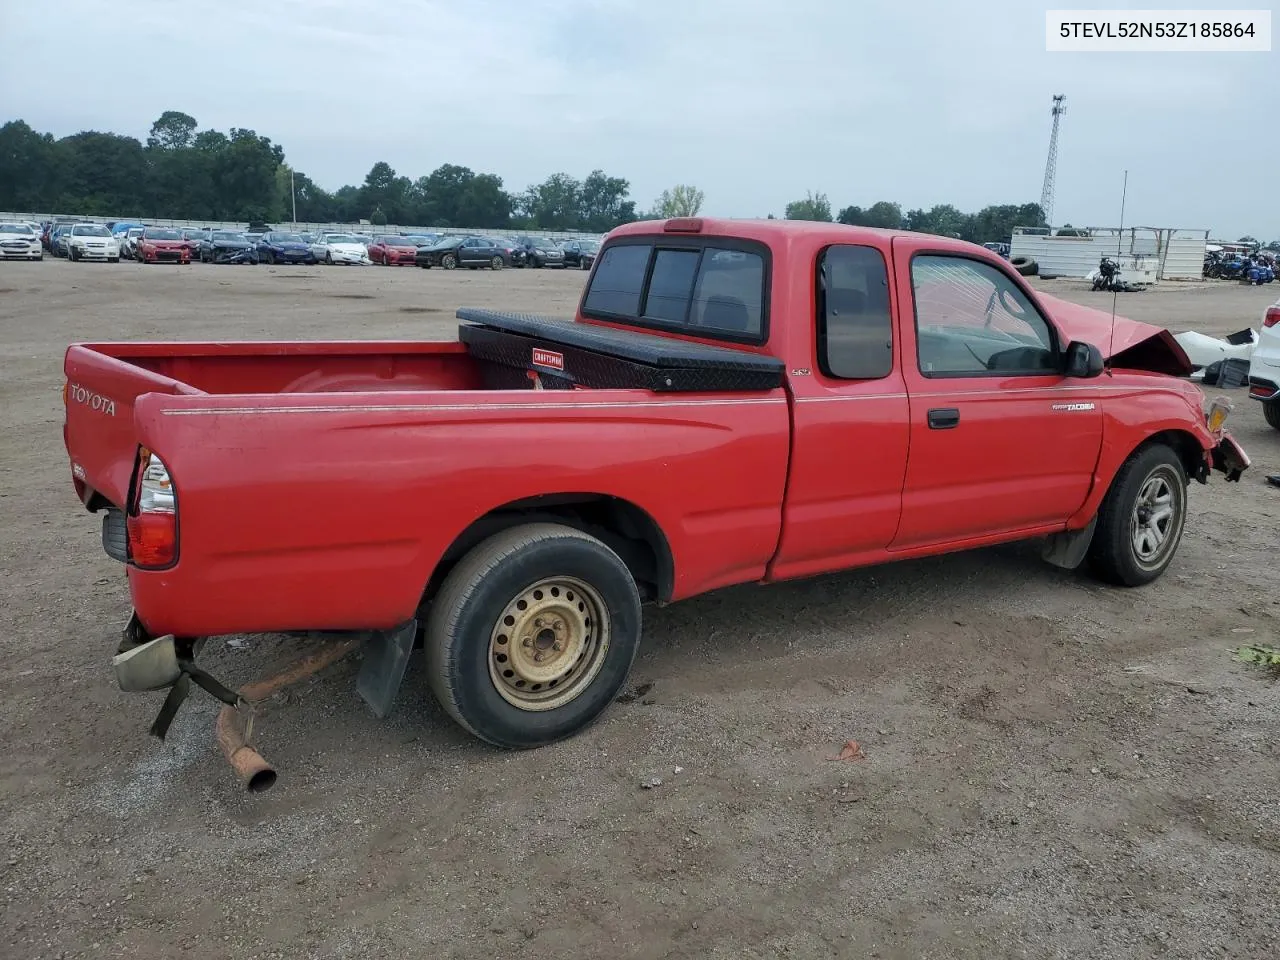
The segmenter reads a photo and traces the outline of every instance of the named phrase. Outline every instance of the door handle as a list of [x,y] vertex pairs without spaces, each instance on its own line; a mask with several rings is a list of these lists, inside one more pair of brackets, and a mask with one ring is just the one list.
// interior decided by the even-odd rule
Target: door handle
[[928,411],[927,418],[929,429],[950,429],[956,427],[960,421],[960,411],[956,408],[933,408]]

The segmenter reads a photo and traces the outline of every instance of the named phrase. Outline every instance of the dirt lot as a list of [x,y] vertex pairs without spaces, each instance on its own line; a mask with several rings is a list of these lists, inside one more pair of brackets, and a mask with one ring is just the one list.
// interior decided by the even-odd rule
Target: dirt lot
[[[491,305],[569,314],[583,280],[579,273],[77,265],[0,263],[0,655],[0,955],[9,958],[100,957],[775,957],[1029,958],[1274,957],[1280,933],[1280,805],[1277,800],[1280,687],[1231,659],[1233,646],[1279,640],[1280,601],[1271,581],[1280,493],[1261,478],[1280,469],[1280,438],[1239,390],[1233,425],[1257,464],[1240,485],[1193,486],[1187,534],[1171,572],[1151,588],[1119,592],[1041,565],[1025,545],[762,588],[737,588],[646,614],[645,641],[633,682],[653,686],[571,742],[526,754],[496,752],[461,734],[434,704],[415,660],[394,716],[375,722],[353,692],[354,663],[343,663],[269,707],[256,739],[282,773],[276,790],[251,799],[239,791],[211,740],[215,703],[194,695],[163,746],[145,735],[161,697],[119,694],[108,667],[129,603],[122,571],[101,552],[98,523],[75,503],[60,433],[61,351],[74,339],[452,337],[456,305]],[[1223,285],[1121,296],[1122,314],[1220,334],[1253,324],[1276,291]],[[244,650],[216,640],[208,664],[238,683],[259,675],[284,655],[280,638],[255,638]],[[1110,298],[1061,282],[1043,285],[1071,298],[1109,306]],[[863,743],[865,761],[827,762],[850,737]]]

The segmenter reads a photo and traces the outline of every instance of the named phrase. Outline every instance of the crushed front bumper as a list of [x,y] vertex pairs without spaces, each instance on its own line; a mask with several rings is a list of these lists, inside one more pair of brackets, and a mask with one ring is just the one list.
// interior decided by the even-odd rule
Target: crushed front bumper
[[1251,460],[1237,441],[1229,434],[1223,431],[1219,437],[1219,442],[1210,453],[1210,457],[1212,468],[1225,474],[1225,478],[1230,482],[1238,482],[1244,470],[1251,466]]

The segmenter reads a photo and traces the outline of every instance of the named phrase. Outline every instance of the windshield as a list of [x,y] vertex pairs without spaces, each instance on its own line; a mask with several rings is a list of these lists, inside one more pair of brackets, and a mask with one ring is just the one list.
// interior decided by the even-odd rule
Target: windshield
[[226,231],[220,231],[212,233],[212,239],[216,241],[244,241],[244,237],[238,233]]
[[580,248],[582,251],[591,253],[598,252],[599,244],[597,241],[580,241]]
[[127,237],[134,238],[142,236],[143,232],[144,232],[143,228],[132,228],[128,230]]
[[177,240],[181,239],[179,232],[173,229],[152,229],[145,231],[144,236],[149,239],[158,240]]
[[28,236],[33,235],[32,229],[22,224],[8,223],[0,223],[0,234],[11,234],[24,235]]
[[527,244],[536,248],[542,249],[545,248],[553,248],[554,244],[549,239],[541,237],[531,237],[526,240]]
[[333,244],[358,244],[359,242],[355,236],[346,234],[329,234],[324,236],[322,243]]
[[72,228],[72,234],[76,236],[107,237],[111,236],[110,232],[104,227],[97,225],[78,225]]
[[280,243],[305,243],[298,234],[288,233],[274,233],[269,236],[273,242]]
[[388,246],[394,246],[398,247],[405,246],[414,246],[413,241],[408,238],[399,236],[380,236],[378,241]]

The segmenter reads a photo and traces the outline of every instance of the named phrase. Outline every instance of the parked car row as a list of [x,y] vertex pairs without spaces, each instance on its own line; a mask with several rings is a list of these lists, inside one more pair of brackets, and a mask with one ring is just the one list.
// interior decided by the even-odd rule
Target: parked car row
[[53,220],[45,224],[27,223],[1,224],[5,231],[0,238],[0,257],[41,259],[45,250],[57,258],[109,260],[132,259],[146,264],[159,262],[227,264],[245,263],[408,266],[454,268],[590,268],[599,246],[598,240],[581,238],[558,242],[544,237],[518,237],[424,234],[314,233],[276,230],[265,224],[253,224],[245,231],[220,228],[184,228],[149,226],[129,221],[103,224]]

